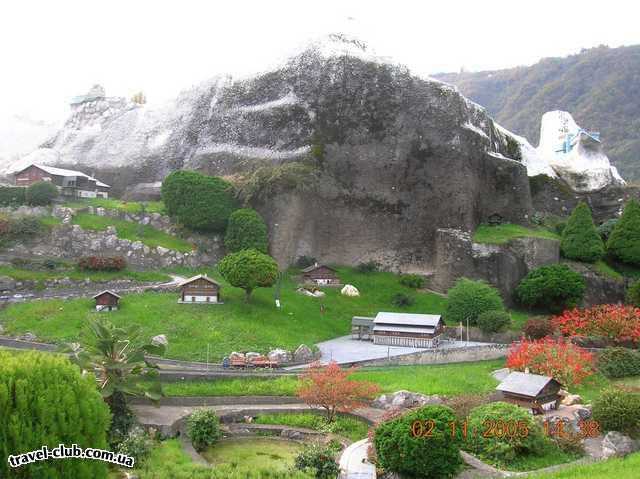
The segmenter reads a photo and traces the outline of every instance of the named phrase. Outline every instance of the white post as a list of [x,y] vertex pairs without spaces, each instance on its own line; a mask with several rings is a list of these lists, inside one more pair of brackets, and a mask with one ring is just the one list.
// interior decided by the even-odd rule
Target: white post
[[207,353],[206,368],[208,372],[209,366],[209,359],[210,345],[211,344],[207,343]]
[[466,329],[467,335],[467,339],[466,342],[468,347],[469,343],[469,318],[467,318],[467,331]]

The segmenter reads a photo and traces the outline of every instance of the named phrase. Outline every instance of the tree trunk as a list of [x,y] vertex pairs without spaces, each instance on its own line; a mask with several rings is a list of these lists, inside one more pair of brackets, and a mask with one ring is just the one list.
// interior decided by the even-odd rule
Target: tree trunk
[[245,289],[245,303],[250,303],[251,293],[252,295],[252,289]]

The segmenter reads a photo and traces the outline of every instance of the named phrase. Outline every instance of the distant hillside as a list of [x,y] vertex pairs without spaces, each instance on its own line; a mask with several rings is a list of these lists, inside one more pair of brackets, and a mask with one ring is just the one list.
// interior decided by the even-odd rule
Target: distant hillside
[[640,45],[627,47],[611,48],[603,46],[587,50],[565,58],[547,58],[530,67],[519,67],[511,69],[470,73],[449,73],[432,75],[440,80],[456,85],[462,93],[485,107],[498,122],[516,133],[526,136],[532,144],[538,145],[541,116],[547,111],[559,109],[571,112],[579,125],[601,132],[605,151],[626,180],[640,180]]

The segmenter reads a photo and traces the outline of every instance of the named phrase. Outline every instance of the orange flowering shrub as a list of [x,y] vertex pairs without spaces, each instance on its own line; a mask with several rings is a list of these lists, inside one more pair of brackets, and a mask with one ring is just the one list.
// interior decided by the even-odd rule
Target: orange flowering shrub
[[544,375],[552,377],[565,386],[572,386],[580,383],[595,372],[595,366],[594,355],[586,350],[563,339],[555,340],[551,338],[530,341],[524,340],[518,343],[514,343],[508,351],[506,367],[523,372],[527,367],[531,373]]
[[585,309],[574,309],[566,311],[562,314],[551,319],[553,324],[564,336],[593,337],[603,338],[615,343],[633,342],[637,345],[640,341],[640,308],[635,308],[634,306],[610,305],[599,305]]

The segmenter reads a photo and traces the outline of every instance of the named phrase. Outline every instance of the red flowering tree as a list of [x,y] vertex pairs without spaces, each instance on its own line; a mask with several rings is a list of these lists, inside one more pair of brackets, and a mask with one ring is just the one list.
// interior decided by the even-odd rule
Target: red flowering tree
[[561,315],[552,318],[552,323],[564,336],[589,337],[603,338],[615,343],[622,343],[631,342],[636,344],[640,343],[640,309],[632,306],[610,305],[599,305],[585,309],[574,309],[566,311]]
[[520,371],[527,369],[532,373],[549,376],[554,378],[565,386],[570,386],[578,384],[584,379],[595,372],[595,364],[593,354],[563,339],[556,340],[547,337],[543,339],[531,341],[524,340],[518,343],[513,343],[507,354],[507,367]]
[[323,368],[319,363],[312,364],[306,373],[301,376],[297,394],[307,405],[325,408],[327,421],[332,423],[337,412],[349,412],[360,407],[367,405],[368,401],[372,400],[380,389],[376,384],[365,381],[353,380],[349,378],[357,368],[341,369],[337,362],[333,361]]

